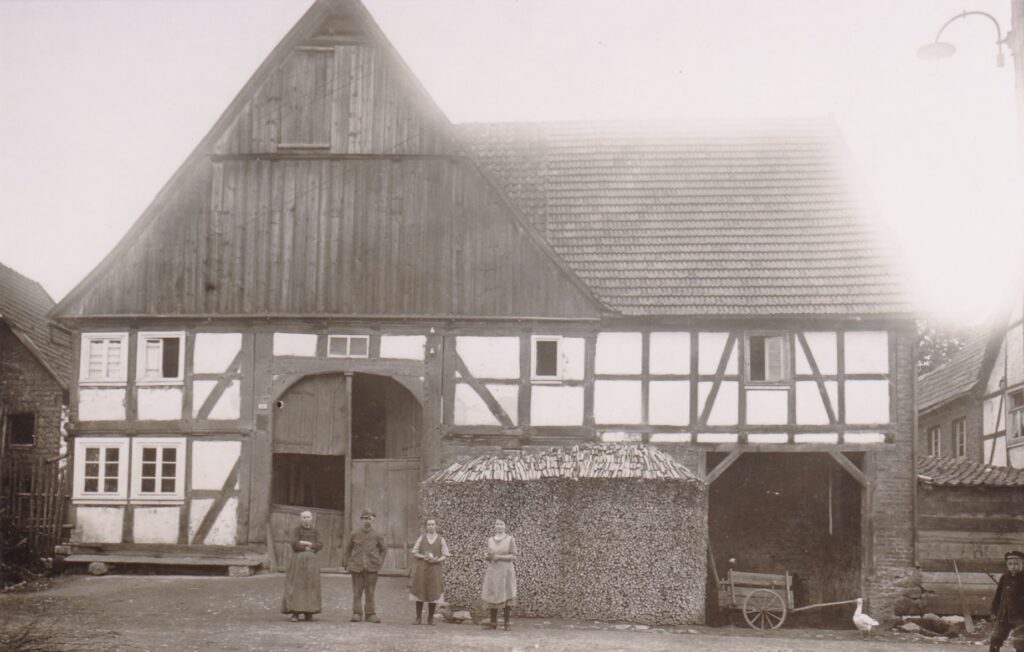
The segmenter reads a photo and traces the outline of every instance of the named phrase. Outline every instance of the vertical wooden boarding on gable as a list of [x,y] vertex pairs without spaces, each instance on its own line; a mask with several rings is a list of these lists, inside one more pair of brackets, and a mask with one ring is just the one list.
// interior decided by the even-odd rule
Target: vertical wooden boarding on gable
[[311,147],[329,149],[331,144],[332,64],[334,57],[334,47],[328,48],[298,48],[289,54],[282,67],[282,83],[279,122],[280,126],[279,147]]

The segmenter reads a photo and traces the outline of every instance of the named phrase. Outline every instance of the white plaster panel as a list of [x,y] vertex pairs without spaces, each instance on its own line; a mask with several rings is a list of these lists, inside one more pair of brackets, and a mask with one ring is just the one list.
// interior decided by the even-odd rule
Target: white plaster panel
[[[707,422],[710,425],[734,425],[738,423],[738,383],[734,381],[722,381]],[[709,380],[698,384],[698,414],[702,413],[705,408],[713,383]]]
[[234,379],[227,387],[211,411],[209,418],[211,420],[235,420],[240,418],[241,407],[240,402],[241,395],[240,390],[240,380]]
[[465,383],[457,383],[454,400],[454,417],[455,425],[501,425],[484,401],[470,385]]
[[992,455],[993,447],[993,440],[987,439],[983,441],[983,463],[990,464],[990,460]]
[[738,434],[718,433],[699,433],[696,438],[697,443],[736,443],[738,440]]
[[381,335],[380,340],[380,357],[391,359],[423,360],[425,356],[426,337],[422,335]]
[[123,520],[123,507],[76,506],[76,528],[80,533],[82,543],[121,543]]
[[852,433],[848,432],[843,434],[844,443],[857,444],[879,444],[885,442],[885,433]]
[[684,375],[689,373],[690,367],[690,334],[686,332],[652,332],[650,336],[650,359],[649,366],[651,374],[671,374]]
[[794,434],[794,443],[809,443],[832,444],[838,443],[838,433],[803,433],[803,434]]
[[566,426],[583,424],[583,414],[584,392],[582,387],[569,387],[553,385],[533,385],[531,389],[531,424],[538,426]]
[[996,466],[1005,467],[1007,464],[1007,455],[1006,436],[999,436],[993,440],[994,442],[994,448],[991,465]]
[[983,434],[988,435],[1005,429],[1003,414],[1003,400],[1001,396],[994,396],[983,401]]
[[178,540],[180,510],[179,506],[146,507],[142,506],[136,506],[133,511],[133,535],[135,543],[170,544],[176,544]]
[[1024,339],[1024,333],[1022,333],[1022,326],[1018,325],[1013,328],[1008,330],[1006,338],[1006,364],[1007,386],[1014,386],[1024,381]]
[[305,357],[315,357],[316,353],[317,339],[317,334],[275,333],[273,337],[273,356],[280,356]]
[[689,421],[690,402],[689,397],[690,382],[686,381],[651,381],[649,385],[649,423],[656,425],[687,425]]
[[[721,332],[703,332],[698,334],[699,349],[698,354],[698,365],[699,373],[703,375],[712,375],[716,373],[721,358],[730,334]],[[737,373],[737,347],[734,345],[724,373],[732,375]]]
[[889,373],[888,344],[888,333],[884,331],[847,331],[844,336],[844,361],[846,373]]
[[991,370],[986,385],[985,394],[992,393],[1001,390],[1000,381],[1004,378],[1005,372],[1005,338],[1000,343],[999,351]]
[[595,370],[597,374],[640,374],[642,370],[642,333],[628,332],[607,332],[598,334],[596,344]]
[[[837,373],[837,336],[835,332],[805,332],[804,336],[820,373],[824,375],[833,375]],[[796,373],[802,375],[810,375],[812,371],[802,347],[797,339],[795,346],[796,360]]]
[[[796,423],[803,425],[829,424],[829,420],[825,405],[816,382],[812,381],[800,381],[795,383],[796,387]],[[838,416],[838,383],[834,381],[825,381],[826,392],[830,400],[834,415]]]
[[1015,299],[1011,310],[1010,321],[1011,323],[1022,319],[1022,313],[1024,313],[1024,296],[1018,294]]
[[632,424],[641,422],[642,383],[638,381],[624,380],[596,380],[594,384],[594,407],[596,423],[617,424]]
[[456,351],[471,375],[478,379],[515,379],[520,377],[519,344],[519,337],[495,337],[461,336],[456,338]]
[[139,387],[138,392],[138,419],[143,420],[178,420],[182,418],[182,409],[183,393],[181,387]]
[[855,380],[846,382],[845,393],[845,414],[847,423],[887,423],[890,419],[889,382],[882,380]]
[[80,421],[109,420],[125,420],[125,404],[126,388],[80,388],[78,402],[78,416]]
[[210,441],[194,440],[192,446],[192,472],[191,485],[193,489],[202,490],[221,490],[227,478],[239,457],[241,450],[241,441]]
[[650,442],[655,444],[659,443],[663,443],[667,444],[672,443],[689,443],[691,440],[691,434],[684,432],[676,432],[674,433],[653,433],[650,437]]
[[194,373],[225,373],[241,349],[242,343],[242,333],[196,333],[195,338],[193,360]]
[[639,443],[642,441],[642,437],[641,433],[636,433],[616,431],[607,431],[605,432],[601,432],[599,436],[602,442],[611,443]]
[[195,536],[201,524],[214,501],[212,498],[200,498],[192,499],[189,520],[189,542],[194,544],[217,545],[235,545],[236,541],[237,519],[237,509],[238,501],[237,497],[231,497],[225,503],[208,534],[202,542],[194,541]]
[[752,433],[747,435],[748,443],[755,444],[784,444],[788,443],[788,435],[784,433]]
[[746,418],[748,424],[757,425],[765,425],[784,424],[788,422],[788,390],[766,389],[759,389],[747,388],[746,393]]
[[584,338],[566,337],[561,340],[561,346],[563,370],[563,380],[583,380],[585,376],[585,345],[586,343]]
[[1024,447],[1018,446],[1011,447],[1008,452],[1009,466],[1016,468],[1024,468]]

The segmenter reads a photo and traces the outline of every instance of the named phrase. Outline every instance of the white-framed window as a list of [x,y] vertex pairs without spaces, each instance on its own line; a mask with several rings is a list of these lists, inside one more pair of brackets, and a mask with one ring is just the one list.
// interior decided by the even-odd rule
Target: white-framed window
[[128,457],[129,440],[125,437],[81,437],[75,439],[75,455],[73,497],[78,502],[124,502],[127,497],[128,473],[129,462]]
[[1009,392],[1007,404],[1007,428],[1009,443],[1013,444],[1024,443],[1024,390]]
[[747,383],[780,383],[787,382],[790,378],[790,373],[788,361],[788,336],[782,333],[753,333],[746,336],[746,361]]
[[124,384],[127,380],[128,338],[127,333],[87,333],[82,335],[80,363],[80,383],[85,384]]
[[370,337],[367,335],[329,335],[328,340],[327,353],[328,357],[343,358],[369,358],[369,343]]
[[561,336],[532,336],[531,373],[532,379],[538,381],[560,381],[562,377],[562,353],[561,349],[562,341]]
[[184,500],[184,481],[186,442],[184,437],[134,437],[132,441],[131,496],[133,502],[163,502]]
[[140,332],[137,338],[136,365],[137,369],[136,378],[139,383],[148,384],[174,384],[182,382],[184,367],[184,332]]
[[966,417],[953,420],[952,424],[954,444],[954,452],[956,457],[967,457],[967,440]]
[[928,455],[933,456],[939,456],[941,453],[941,426],[936,425],[929,428],[927,434]]

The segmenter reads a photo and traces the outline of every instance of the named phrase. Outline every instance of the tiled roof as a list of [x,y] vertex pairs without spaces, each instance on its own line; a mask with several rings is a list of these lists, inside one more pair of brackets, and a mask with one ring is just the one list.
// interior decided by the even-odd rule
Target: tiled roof
[[858,315],[907,314],[911,309],[896,256],[883,229],[864,218],[868,212],[848,170],[841,139],[835,127],[810,120],[750,128],[611,123],[513,123],[456,125],[465,145],[568,264],[608,306],[627,315]]
[[961,458],[927,456],[918,458],[917,473],[920,482],[938,486],[951,486],[1024,487],[1024,469],[991,466]]
[[943,365],[920,376],[917,387],[917,410],[924,411],[957,397],[971,390],[979,380],[988,341],[987,334],[979,332],[969,338],[961,350]]
[[64,388],[68,387],[71,365],[71,352],[70,339],[54,341],[50,328],[52,323],[46,316],[49,310],[55,305],[53,300],[39,284],[0,263],[0,319],[6,322],[16,336],[40,361]]

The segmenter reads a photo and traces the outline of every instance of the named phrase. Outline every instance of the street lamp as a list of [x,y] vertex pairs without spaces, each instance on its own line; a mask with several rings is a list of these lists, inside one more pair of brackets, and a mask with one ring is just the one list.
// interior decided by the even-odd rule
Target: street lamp
[[919,48],[917,54],[919,58],[933,60],[951,57],[956,51],[956,47],[952,43],[940,41],[943,32],[950,24],[959,19],[963,19],[972,15],[984,16],[991,20],[997,32],[996,44],[998,49],[996,64],[999,68],[1005,65],[1005,58],[1003,50],[1003,45],[1008,43],[1009,33],[1004,37],[1000,26],[996,18],[990,14],[980,11],[965,11],[946,21],[938,31],[934,41]]

